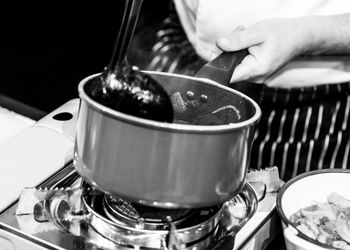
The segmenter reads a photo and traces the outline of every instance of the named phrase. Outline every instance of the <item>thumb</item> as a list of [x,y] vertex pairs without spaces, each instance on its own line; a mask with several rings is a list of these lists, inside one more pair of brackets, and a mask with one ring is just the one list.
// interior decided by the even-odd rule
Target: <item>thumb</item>
[[254,45],[261,43],[262,41],[257,32],[253,30],[248,28],[240,31],[236,31],[232,32],[226,36],[224,37],[219,38],[216,43],[219,48],[224,51],[235,51],[248,48]]

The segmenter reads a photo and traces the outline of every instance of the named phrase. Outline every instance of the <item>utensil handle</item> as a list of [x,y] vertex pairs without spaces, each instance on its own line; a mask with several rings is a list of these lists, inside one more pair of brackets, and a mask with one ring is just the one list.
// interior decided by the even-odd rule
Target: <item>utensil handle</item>
[[211,61],[206,64],[196,73],[195,77],[202,78],[207,78],[223,85],[228,85],[232,77],[233,72],[236,67],[243,59],[248,53],[247,48],[242,50],[233,52],[224,52]]
[[111,60],[108,66],[107,71],[108,72],[114,71],[118,65],[120,65],[125,58],[126,53],[130,42],[132,38],[138,19],[143,0],[124,0],[125,2],[123,17],[121,23],[116,39],[112,56]]

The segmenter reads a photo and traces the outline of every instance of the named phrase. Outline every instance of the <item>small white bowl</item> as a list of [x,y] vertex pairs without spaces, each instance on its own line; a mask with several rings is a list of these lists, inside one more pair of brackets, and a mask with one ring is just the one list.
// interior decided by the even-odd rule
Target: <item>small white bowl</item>
[[322,170],[317,170],[302,174],[292,179],[283,185],[277,196],[277,210],[280,217],[282,219],[283,231],[287,249],[289,250],[294,249],[319,249],[333,249],[323,244],[311,239],[296,229],[292,224],[290,220],[291,215],[292,215],[300,209],[311,205],[315,202],[327,202],[327,197],[330,193],[335,192],[350,200],[350,169],[324,169]]

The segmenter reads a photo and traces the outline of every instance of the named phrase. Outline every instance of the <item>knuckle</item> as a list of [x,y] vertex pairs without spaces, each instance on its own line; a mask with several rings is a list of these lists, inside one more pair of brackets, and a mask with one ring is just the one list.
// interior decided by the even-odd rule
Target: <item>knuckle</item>
[[266,61],[262,61],[256,64],[255,70],[257,78],[258,77],[262,77],[268,74],[269,74],[271,67],[271,66],[268,62],[268,61],[264,60]]

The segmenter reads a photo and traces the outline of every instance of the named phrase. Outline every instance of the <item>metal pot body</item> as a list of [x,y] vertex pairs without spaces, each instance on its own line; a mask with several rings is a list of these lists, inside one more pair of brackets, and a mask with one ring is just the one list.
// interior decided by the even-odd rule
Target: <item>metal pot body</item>
[[227,106],[237,108],[239,121],[232,124],[206,126],[186,124],[156,122],[127,115],[106,107],[91,99],[88,95],[91,76],[81,81],[79,85],[79,93],[81,100],[78,119],[74,155],[74,165],[79,174],[92,185],[105,192],[143,204],[166,208],[193,207],[202,207],[220,204],[237,194],[243,186],[249,160],[252,140],[255,128],[260,116],[260,110],[257,104],[249,98],[238,92],[208,80],[165,73],[148,72],[161,83],[169,95],[180,94],[187,106],[192,105],[192,109],[179,111],[179,116],[183,121],[187,117],[193,117],[193,113],[211,112]]

